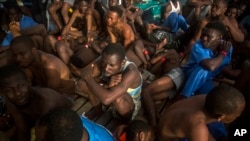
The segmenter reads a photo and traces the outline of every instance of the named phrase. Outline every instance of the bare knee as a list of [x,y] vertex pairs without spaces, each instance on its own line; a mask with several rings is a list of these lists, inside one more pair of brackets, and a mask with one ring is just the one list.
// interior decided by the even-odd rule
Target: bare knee
[[135,105],[134,105],[132,97],[128,94],[126,95],[125,95],[121,97],[116,99],[113,104],[115,107],[115,108],[121,117],[122,116],[131,116],[129,115],[133,116],[132,115],[134,108]]
[[48,10],[50,14],[55,14],[56,12],[60,7],[59,7],[55,4],[51,4],[51,5]]
[[66,43],[62,42],[58,42],[57,44],[56,42],[56,49],[59,55],[61,53],[66,53],[67,51],[67,47]]

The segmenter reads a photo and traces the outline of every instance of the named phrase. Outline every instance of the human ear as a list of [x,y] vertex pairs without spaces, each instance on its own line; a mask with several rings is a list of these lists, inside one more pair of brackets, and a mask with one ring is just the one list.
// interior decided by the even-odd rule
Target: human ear
[[141,131],[139,133],[139,141],[144,141],[145,139],[145,133]]
[[217,120],[219,122],[221,122],[224,118],[225,120],[226,115],[222,114],[223,115],[218,115]]
[[126,60],[124,59],[122,62],[122,66],[124,66],[126,64]]

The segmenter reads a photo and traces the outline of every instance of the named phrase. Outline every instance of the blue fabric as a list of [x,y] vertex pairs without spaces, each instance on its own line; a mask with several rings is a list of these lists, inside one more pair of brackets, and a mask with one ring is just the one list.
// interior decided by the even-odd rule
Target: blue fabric
[[1,45],[4,46],[9,46],[11,41],[12,41],[13,37],[14,36],[10,33],[8,33],[3,40]]
[[100,125],[91,121],[88,119],[84,117],[81,117],[81,118],[83,125],[87,131],[89,136],[89,141],[115,141],[114,137],[113,137],[109,131]]
[[220,122],[214,122],[212,123],[211,123],[207,125],[209,130],[209,131],[216,140],[222,139],[222,138],[227,136],[228,134],[224,125],[224,123]]
[[[39,24],[35,22],[31,17],[23,15],[19,22],[20,26],[20,30],[23,30],[33,26],[37,25]],[[13,38],[13,36],[11,32],[9,32],[5,37],[5,38],[3,39],[2,46],[9,46]]]
[[172,33],[176,33],[179,29],[180,27],[184,32],[188,29],[186,20],[185,19],[182,15],[180,15],[175,12],[174,12],[170,14],[167,19],[165,19],[162,25],[163,26],[168,27],[170,28]]
[[212,82],[213,77],[214,77],[219,74],[226,65],[230,63],[232,54],[232,46],[230,49],[227,55],[224,59],[220,66],[214,71],[211,71],[207,70],[201,66],[200,67],[200,62],[205,59],[209,59],[214,57],[218,54],[214,54],[211,49],[207,48],[204,48],[201,43],[201,41],[197,41],[194,45],[191,50],[191,54],[188,62],[185,66],[181,67],[185,74],[186,81],[184,87],[182,91],[182,95],[189,97],[193,95],[195,93],[201,93],[205,94],[209,92],[214,86]]

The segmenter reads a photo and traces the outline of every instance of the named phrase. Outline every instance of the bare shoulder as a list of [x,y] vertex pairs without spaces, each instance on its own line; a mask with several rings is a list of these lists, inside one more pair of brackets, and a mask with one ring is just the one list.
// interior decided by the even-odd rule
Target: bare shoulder
[[43,104],[43,102],[46,103],[48,105],[59,105],[67,103],[66,104],[66,105],[70,103],[69,99],[65,96],[61,94],[55,90],[50,88],[33,87],[32,88],[32,89]]
[[132,63],[128,65],[125,71],[125,73],[129,72],[130,73],[135,73],[139,75],[140,73],[137,67],[134,63]]
[[206,120],[200,120],[192,122],[192,124],[188,125],[190,126],[186,128],[185,133],[186,131],[186,136],[188,140],[201,141],[207,141],[209,138],[209,131],[207,127],[207,125],[205,121]]
[[41,100],[48,100],[48,99],[61,97],[60,93],[59,93],[56,91],[52,89],[48,88],[34,87],[32,87],[32,89],[37,96],[40,97]]
[[131,26],[126,23],[124,23],[122,27],[122,32],[127,34],[128,33],[133,33]]
[[44,68],[48,68],[61,69],[68,69],[68,67],[57,57],[51,54],[46,53],[41,51],[38,52],[41,54],[42,62],[44,63],[42,63],[44,66]]

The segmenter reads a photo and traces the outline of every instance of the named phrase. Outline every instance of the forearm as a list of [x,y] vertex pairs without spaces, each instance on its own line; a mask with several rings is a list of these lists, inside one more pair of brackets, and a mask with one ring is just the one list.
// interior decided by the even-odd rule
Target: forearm
[[21,34],[24,35],[34,35],[35,34],[45,36],[47,35],[47,32],[45,26],[41,24],[38,25],[34,26],[33,26],[23,30],[21,30]]
[[210,59],[206,59],[202,61],[201,62],[201,66],[205,69],[211,71],[213,71],[217,69],[222,63],[225,56],[226,55],[224,55],[220,53],[215,57]]
[[244,40],[244,34],[241,32],[242,31],[231,26],[229,28],[228,26],[231,35],[234,41],[242,43]]
[[86,78],[85,81],[90,92],[98,98],[101,102],[102,103],[105,105],[110,105],[111,103],[110,99],[109,101],[107,97],[110,94],[108,90],[95,81],[95,79],[91,77],[90,78]]

